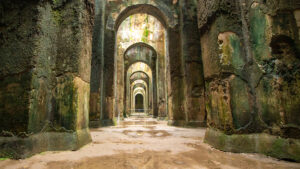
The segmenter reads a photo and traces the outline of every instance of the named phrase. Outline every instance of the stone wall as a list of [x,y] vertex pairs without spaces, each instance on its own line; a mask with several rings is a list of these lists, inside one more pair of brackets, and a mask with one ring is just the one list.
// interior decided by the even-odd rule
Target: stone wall
[[[295,144],[299,144],[299,93],[299,59],[298,55],[299,51],[299,34],[298,34],[295,10],[299,7],[299,3],[293,0],[285,1],[227,1],[223,0],[207,1],[199,0],[198,7],[198,25],[201,32],[201,43],[205,82],[206,98],[207,123],[211,129],[208,129],[205,140],[210,144],[217,148],[227,151],[248,152],[247,146],[239,147],[239,143],[231,140],[242,137],[250,144],[263,144],[267,145],[261,149],[252,148],[250,152],[262,153],[279,158],[289,159],[299,161],[299,148],[294,146],[295,151],[284,151],[290,149]],[[261,139],[253,140],[251,135],[244,135],[252,133],[265,133],[265,139]],[[274,143],[272,148],[268,147],[267,142],[273,139]],[[274,140],[275,136],[279,136],[282,140]],[[294,141],[287,141],[284,139],[291,139]]]
[[29,112],[31,84],[34,64],[35,46],[38,40],[37,33],[38,30],[37,25],[38,14],[37,2],[33,1],[26,3],[25,2],[17,4],[8,1],[6,2],[1,2],[1,37],[0,41],[1,61],[0,76],[1,80],[0,87],[0,109],[1,115],[0,119],[2,135],[5,135],[2,131],[6,132],[10,132],[13,134],[17,134],[23,132],[27,133],[28,129]]
[[[61,149],[76,149],[90,141],[88,126],[90,64],[91,46],[91,30],[93,22],[93,2],[80,0],[69,2],[71,1],[30,1],[25,3],[17,1],[1,2],[1,23],[3,31],[1,42],[1,69],[0,98],[1,104],[0,108],[1,118],[1,149],[0,156],[7,156],[15,158],[23,158],[42,151]],[[63,143],[59,146],[51,143],[53,140]],[[40,135],[47,135],[49,139],[45,141]],[[68,143],[63,140],[68,139]],[[23,146],[24,143],[29,146]]]

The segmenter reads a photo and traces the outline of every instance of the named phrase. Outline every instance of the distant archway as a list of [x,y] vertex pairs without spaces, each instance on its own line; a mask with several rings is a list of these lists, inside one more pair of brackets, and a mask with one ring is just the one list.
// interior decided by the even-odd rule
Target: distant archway
[[[113,109],[112,111],[115,117],[120,115],[120,112],[126,112],[127,98],[128,87],[126,87],[127,83],[127,74],[125,62],[126,55],[123,54],[128,51],[126,49],[130,50],[135,47],[137,48],[150,49],[149,51],[154,51],[154,57],[147,58],[149,60],[138,59],[133,62],[143,61],[151,64],[153,78],[151,82],[149,82],[149,90],[151,90],[155,98],[153,101],[152,111],[154,116],[167,116],[168,108],[168,104],[173,103],[168,100],[168,88],[170,84],[167,79],[170,79],[169,61],[169,36],[168,34],[170,30],[176,29],[177,22],[176,15],[174,15],[175,11],[160,3],[153,1],[141,2],[137,1],[129,5],[124,3],[118,4],[118,10],[111,11],[108,15],[106,28],[109,34],[113,36],[112,39],[115,43],[113,44],[109,42],[110,46],[114,46],[114,58],[109,61],[108,66],[106,70],[111,70],[113,64],[114,69],[113,88],[113,98],[108,97],[108,99],[112,99],[113,103]],[[149,32],[151,36],[148,36],[148,41],[142,39],[123,43],[120,39],[120,31],[122,27],[122,24],[126,23],[124,28],[129,26],[128,21],[134,15],[142,15],[145,14],[155,19],[159,21],[154,24],[151,23],[149,27],[156,25],[158,29],[147,31],[144,32],[142,38]],[[160,36],[152,36],[158,39],[149,40],[153,33]],[[110,85],[106,85],[109,90],[108,92],[111,92]],[[133,37],[140,35],[133,31],[134,32]],[[159,104],[159,100],[166,100]],[[127,66],[131,64],[130,60]],[[158,90],[157,86],[161,86]],[[127,36],[127,33],[122,34]],[[156,32],[163,32],[159,34]],[[133,48],[127,48],[131,46]],[[107,52],[107,57],[109,57]]]
[[144,105],[144,96],[143,95],[139,93],[140,94],[136,94],[135,97],[135,112],[144,112],[144,108],[145,110]]

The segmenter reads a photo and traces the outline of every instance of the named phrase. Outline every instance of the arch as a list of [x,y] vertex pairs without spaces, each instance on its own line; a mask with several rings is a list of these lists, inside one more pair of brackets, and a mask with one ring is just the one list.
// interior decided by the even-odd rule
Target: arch
[[131,76],[135,76],[134,75],[139,73],[143,74],[147,76],[147,78],[149,78],[148,74],[143,71],[137,71],[135,72],[130,75],[130,79],[133,77]]
[[[129,78],[133,73],[138,72],[143,72],[147,74],[151,81],[152,77],[152,75],[153,71],[150,65],[147,63],[143,61],[136,61],[132,63],[131,63],[125,71],[128,75]],[[142,63],[147,66],[147,67],[150,71],[149,72],[142,70],[132,70],[132,71],[130,74],[129,71],[130,69],[134,69],[132,68],[133,66],[134,65],[138,63]]]
[[[134,0],[124,1],[113,5],[116,6],[115,10],[109,12],[106,29],[115,35],[115,41],[114,58],[116,66],[114,68],[115,75],[114,86],[115,92],[113,97],[117,98],[114,104],[114,110],[128,110],[128,103],[127,99],[130,89],[130,84],[128,80],[129,75],[133,73],[130,69],[131,65],[140,62],[145,63],[149,68],[149,83],[148,90],[152,92],[149,96],[151,113],[158,112],[158,94],[167,100],[167,94],[163,91],[167,90],[166,81],[168,75],[169,77],[169,72],[165,71],[169,62],[168,58],[169,56],[169,45],[168,41],[170,30],[177,29],[177,11],[167,5],[165,5],[173,2],[145,0],[147,1]],[[119,43],[118,38],[121,28],[121,24],[130,16],[134,15],[136,14],[146,14],[156,19],[157,24],[160,24],[160,31],[164,38],[160,41],[156,42],[143,43],[141,39],[137,39],[122,46],[122,50],[119,50],[118,45]],[[129,55],[131,59],[125,59],[127,53],[135,47],[140,46],[146,51],[146,53],[142,53],[138,59],[133,59],[134,51]],[[158,92],[158,82],[161,85],[161,92]],[[117,68],[122,70],[123,73],[118,73]],[[119,86],[125,86],[125,89],[116,87]],[[123,80],[115,80],[123,76]],[[149,51],[144,49],[143,46],[151,50]],[[160,44],[164,46],[160,48]],[[123,103],[119,102],[123,99]],[[160,61],[157,60],[159,56]],[[161,73],[157,73],[158,70]],[[152,112],[152,108],[155,107]]]
[[135,63],[138,62],[142,62],[147,64],[153,69],[155,69],[156,65],[157,53],[155,49],[152,46],[145,43],[140,42],[132,45],[127,48],[123,55],[124,59],[125,67],[125,69],[129,67],[130,65]]
[[129,78],[130,83],[134,82],[135,81],[141,79],[139,80],[143,80],[147,83],[151,82],[150,81],[150,79],[148,75],[148,74],[142,71],[139,71],[132,73]]
[[[144,88],[140,87],[137,87],[137,88],[133,90],[131,94],[132,96],[132,98],[131,109],[135,111],[136,112],[144,112],[146,108],[147,109],[148,109],[148,105],[147,101],[148,103],[147,95],[148,95]],[[137,97],[135,96],[140,95],[142,96],[143,103],[138,103],[140,104],[138,108],[136,107],[137,101]]]
[[[130,86],[130,90],[133,91],[137,89],[138,88],[143,88],[146,92],[147,94],[148,92],[148,85],[145,81],[141,80],[140,82],[132,83]],[[139,81],[138,79],[137,81]]]
[[137,93],[135,96],[135,109],[139,111],[139,109],[144,109],[144,97],[141,93]]
[[107,28],[109,29],[117,31],[121,23],[128,17],[135,14],[142,13],[146,14],[151,15],[157,18],[165,28],[170,27],[172,28],[176,26],[178,22],[177,18],[173,17],[178,15],[173,15],[177,12],[174,10],[170,10],[168,6],[169,5],[164,4],[164,2],[159,2],[149,1],[147,2],[132,2],[132,5],[128,6],[127,5],[128,3],[120,5],[119,9],[117,10],[121,12],[111,12],[109,16],[108,15]]
[[145,94],[145,89],[142,87],[136,87],[138,88],[134,89],[133,94],[136,95],[137,93],[141,93]]
[[150,69],[152,72],[152,69],[150,65],[146,62],[145,61],[141,61],[137,60],[138,61],[135,61],[128,65],[128,69],[133,65],[140,62],[141,63],[146,64]]
[[125,50],[124,55],[124,59],[125,57],[127,52],[136,47],[137,47],[141,46],[149,49],[155,52],[154,53],[155,59],[157,57],[157,53],[155,48],[152,46],[146,43],[142,42],[138,42],[136,43],[135,43],[131,45]]
[[143,84],[147,84],[147,82],[142,79],[138,79],[134,81],[130,84],[133,85],[142,83]]
[[134,84],[132,87],[134,91],[136,88],[143,88],[145,91],[147,89],[147,85],[143,83],[136,83],[138,84]]
[[[152,109],[153,105],[152,106],[154,98],[153,93],[153,73],[151,68],[147,63],[143,62],[134,62],[136,63],[132,63],[126,71],[127,76],[125,82],[126,80],[125,87],[126,85],[125,98],[126,96],[125,103],[127,112],[131,112],[134,108],[134,99],[135,91],[138,89],[143,89],[144,93],[145,104],[144,108],[148,110]],[[134,82],[130,81],[130,78],[136,73],[142,73],[146,75],[148,80],[147,82],[144,78],[141,79],[136,79]],[[141,68],[132,66],[137,63],[142,63],[146,67]],[[141,86],[136,86],[138,85],[143,85]]]
[[[147,102],[149,104],[148,102],[150,98],[148,85],[145,81],[141,80],[141,81],[136,83],[132,83],[130,86],[130,90],[129,94],[131,99],[135,94],[135,93],[137,90],[144,93],[145,95],[145,102]],[[138,79],[137,81],[139,81]]]

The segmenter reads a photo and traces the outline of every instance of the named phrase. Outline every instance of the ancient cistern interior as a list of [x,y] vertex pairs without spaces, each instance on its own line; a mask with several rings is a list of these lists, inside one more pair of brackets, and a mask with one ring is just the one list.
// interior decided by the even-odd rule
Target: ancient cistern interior
[[300,1],[296,0],[25,0],[0,0],[0,168],[11,169],[190,169],[300,169]]

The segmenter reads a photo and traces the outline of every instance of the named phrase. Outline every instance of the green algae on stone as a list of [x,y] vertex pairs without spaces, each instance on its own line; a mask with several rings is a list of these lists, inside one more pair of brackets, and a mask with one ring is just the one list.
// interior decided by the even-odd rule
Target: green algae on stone
[[249,153],[260,153],[281,159],[286,159],[293,160],[300,163],[300,141],[297,139],[285,139],[280,137],[262,133],[260,134],[256,134],[226,135],[221,131],[213,129],[207,128],[205,135],[204,142],[209,144],[216,148],[221,149],[219,150],[240,153],[246,152]]
[[268,25],[267,21],[266,14],[263,13],[259,6],[255,6],[258,4],[254,3],[251,9],[250,14],[250,36],[252,43],[252,47],[254,54],[254,56],[258,62],[262,62],[261,61],[269,58],[269,48],[267,38],[267,29]]

